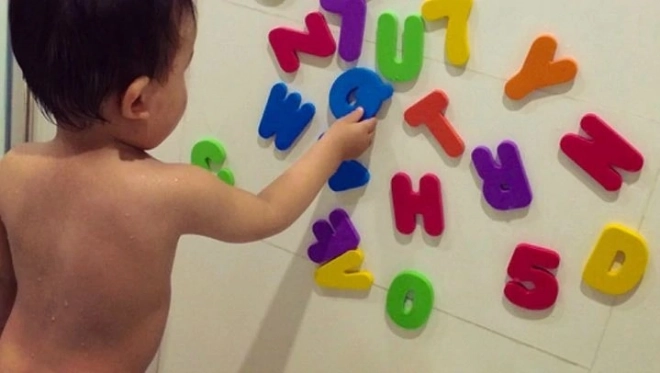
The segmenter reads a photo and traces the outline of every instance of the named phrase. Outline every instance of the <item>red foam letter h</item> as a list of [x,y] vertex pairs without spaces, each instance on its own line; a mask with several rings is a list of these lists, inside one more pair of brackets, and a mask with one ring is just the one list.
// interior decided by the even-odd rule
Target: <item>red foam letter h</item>
[[416,218],[418,214],[423,216],[423,225],[426,232],[432,236],[437,236],[441,235],[444,229],[444,221],[440,179],[432,174],[427,174],[420,179],[419,192],[413,191],[412,180],[406,173],[398,173],[391,179],[391,189],[395,223],[397,229],[400,233],[408,235],[413,233],[416,227]]

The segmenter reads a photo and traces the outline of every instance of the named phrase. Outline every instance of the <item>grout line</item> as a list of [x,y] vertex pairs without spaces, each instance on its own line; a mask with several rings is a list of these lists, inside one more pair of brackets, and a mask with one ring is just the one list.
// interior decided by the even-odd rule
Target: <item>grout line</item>
[[435,310],[446,315],[455,319],[474,326],[511,341],[522,346],[535,350],[539,352],[557,359],[571,365],[585,369],[590,371],[590,368],[579,363],[569,360],[566,358],[533,345],[502,333],[498,331],[464,318],[460,317],[449,312],[438,308],[434,307]]
[[655,193],[658,189],[658,185],[660,176],[660,169],[656,171],[655,182],[653,188],[652,188],[646,201],[646,205],[643,213],[639,223],[636,230],[640,231],[644,223],[649,212],[650,208],[651,201]]
[[[637,226],[637,231],[640,231],[645,221],[646,217],[649,212],[650,208],[650,203],[653,197],[658,190],[660,179],[660,170],[658,170],[654,179],[655,180],[654,185],[649,194],[647,198],[645,203],[645,207],[641,218]],[[614,303],[610,307],[608,316],[597,346],[594,356],[590,365],[590,371],[593,370],[595,364],[600,354],[603,341],[604,341],[605,335],[610,323],[614,308]]]
[[267,239],[265,239],[261,241],[261,242],[276,249],[283,251],[294,256],[299,257],[304,259],[304,257],[296,252],[283,247],[271,242]]
[[[470,320],[456,315],[448,311],[441,309],[436,305],[434,305],[433,310],[454,319],[468,324],[511,341],[517,344],[531,349],[559,360],[568,364],[588,370],[589,372],[590,368],[579,363],[572,361],[528,343],[517,339],[485,326]],[[305,256],[268,241],[264,240],[262,242],[275,249],[283,251],[295,257],[307,259]],[[387,293],[389,288],[386,286],[380,285],[374,282],[373,287],[377,288]]]
[[594,355],[590,364],[589,370],[591,371],[596,363],[600,353],[602,344],[604,340],[607,329],[608,329],[612,314],[613,314],[614,304],[611,304],[609,307],[607,318],[597,344]]

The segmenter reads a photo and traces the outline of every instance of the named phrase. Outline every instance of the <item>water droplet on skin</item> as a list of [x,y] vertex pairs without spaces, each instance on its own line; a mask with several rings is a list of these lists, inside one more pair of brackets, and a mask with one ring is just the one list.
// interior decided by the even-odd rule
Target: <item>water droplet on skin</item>
[[37,278],[38,282],[41,282],[43,280],[41,279],[43,278],[39,277]]
[[64,306],[67,307],[68,307],[69,304],[67,300],[64,301]]
[[52,315],[51,320],[53,323],[56,319],[56,317],[54,316],[53,317]]

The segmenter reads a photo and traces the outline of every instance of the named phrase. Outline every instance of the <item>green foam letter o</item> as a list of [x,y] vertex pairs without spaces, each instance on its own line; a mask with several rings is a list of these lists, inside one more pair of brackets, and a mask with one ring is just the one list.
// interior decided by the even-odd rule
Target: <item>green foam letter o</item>
[[[433,286],[426,276],[419,272],[412,270],[405,270],[395,277],[391,284],[387,295],[386,306],[387,313],[394,323],[405,329],[418,329],[427,323],[433,308],[434,300],[434,293]],[[412,299],[412,307],[406,311],[406,303],[408,299]]]

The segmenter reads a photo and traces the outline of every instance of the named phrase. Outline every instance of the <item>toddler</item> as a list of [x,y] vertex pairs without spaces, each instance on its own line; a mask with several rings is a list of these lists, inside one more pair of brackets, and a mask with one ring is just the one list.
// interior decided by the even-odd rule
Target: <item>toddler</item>
[[144,372],[157,351],[167,319],[170,300],[170,276],[178,240],[184,234],[197,234],[232,243],[260,240],[285,230],[303,213],[342,161],[360,156],[372,144],[376,120],[362,120],[361,108],[339,120],[292,166],[257,195],[227,185],[202,168],[184,164],[164,164],[145,153],[158,145],[172,132],[184,113],[187,98],[184,74],[192,59],[197,28],[194,0],[8,0],[12,48],[26,82],[38,103],[57,125],[57,133],[53,141],[16,146],[0,162],[0,372]]

